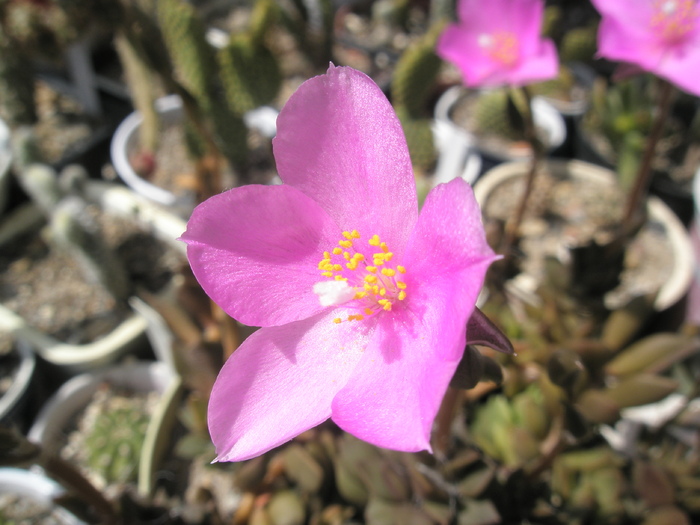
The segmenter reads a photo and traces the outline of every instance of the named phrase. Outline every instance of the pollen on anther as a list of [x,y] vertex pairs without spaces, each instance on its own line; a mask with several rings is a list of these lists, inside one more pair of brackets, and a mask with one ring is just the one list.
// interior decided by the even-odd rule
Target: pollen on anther
[[342,271],[342,266],[339,264],[334,264],[332,267],[333,270],[336,271]]
[[359,253],[356,253],[351,257],[355,260],[359,261],[363,261],[365,260],[365,256],[363,254]]
[[347,278],[340,275],[337,275],[333,278],[337,281],[345,281],[349,280]]
[[352,241],[348,240],[342,240],[338,242],[339,246],[346,248],[348,248],[352,247]]
[[357,264],[356,260],[352,259],[346,264],[346,267],[351,270],[355,270],[357,268]]
[[381,242],[380,245],[381,250],[385,253],[387,253],[389,250],[387,245],[385,242]]
[[334,318],[333,321],[334,323],[338,324],[342,322],[342,319],[340,318]]
[[364,313],[367,315],[372,315],[374,313],[372,309],[368,307],[364,309]]
[[381,273],[386,276],[391,277],[393,277],[396,273],[396,271],[390,268],[382,268]]
[[332,253],[335,255],[339,255],[343,253],[343,249],[340,247],[335,247],[334,249],[333,247]]
[[350,261],[352,258],[349,252],[343,252],[343,256],[346,260]]
[[354,297],[354,299],[361,299],[366,296],[367,292],[357,292]]
[[352,235],[351,232],[345,231],[341,233],[345,239],[350,240],[352,239]]
[[321,275],[327,277],[332,277],[333,275],[334,274],[330,271],[325,271],[327,272],[322,272]]
[[352,238],[358,239],[361,237],[360,233],[356,230],[352,230],[351,235]]
[[379,295],[381,296],[385,296],[386,294],[386,290],[385,288],[381,288],[379,291]]
[[400,300],[404,300],[406,297],[406,292],[403,290],[401,290],[398,295],[397,298]]
[[406,283],[402,281],[398,281],[397,280],[396,285],[399,289],[404,290],[406,287]]
[[379,246],[380,244],[380,240],[379,236],[375,234],[373,237],[368,240],[368,243],[373,246]]
[[404,266],[399,265],[398,267],[397,265],[397,269],[400,273],[405,274],[406,272],[406,270]]
[[374,275],[370,274],[370,275],[365,276],[364,280],[368,283],[373,283],[377,281],[377,279],[376,275]]

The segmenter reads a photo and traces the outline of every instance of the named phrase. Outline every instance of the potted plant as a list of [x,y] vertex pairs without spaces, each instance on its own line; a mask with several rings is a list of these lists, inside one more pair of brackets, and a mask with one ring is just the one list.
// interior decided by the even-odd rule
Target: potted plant
[[89,479],[102,491],[110,485],[114,490],[126,483],[136,484],[141,495],[150,496],[154,488],[156,471],[168,446],[182,389],[182,381],[166,363],[133,362],[77,376],[65,383],[43,407],[28,434],[30,440],[40,444],[50,453],[56,453],[69,461],[76,463]]

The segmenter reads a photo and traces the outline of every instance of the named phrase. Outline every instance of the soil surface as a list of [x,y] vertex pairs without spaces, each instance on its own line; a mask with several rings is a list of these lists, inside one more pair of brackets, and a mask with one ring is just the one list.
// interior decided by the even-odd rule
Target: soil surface
[[[603,244],[611,240],[613,232],[621,217],[625,197],[620,189],[613,185],[598,184],[576,179],[560,179],[543,168],[536,179],[529,206],[521,227],[522,236],[519,247],[523,252],[521,272],[539,282],[544,278],[547,258],[554,257],[565,263],[569,262],[569,248],[583,246],[592,241]],[[642,228],[627,249],[621,282],[619,286],[606,294],[605,301],[608,308],[620,306],[635,296],[656,293],[666,281],[674,263],[670,244],[666,237],[663,224],[651,221]],[[508,221],[524,188],[524,177],[505,182],[497,187],[482,208],[486,220]]]
[[[117,301],[101,284],[90,281],[81,265],[64,250],[52,247],[41,231],[33,231],[18,238],[3,247],[0,257],[0,302],[24,318],[29,324],[59,340],[74,344],[82,344],[90,342],[111,331],[130,314],[130,309]],[[140,286],[154,293],[168,283],[172,275],[185,263],[184,258],[134,222],[120,217],[104,214],[91,205],[88,209],[100,226],[103,239],[125,266],[135,289]]]

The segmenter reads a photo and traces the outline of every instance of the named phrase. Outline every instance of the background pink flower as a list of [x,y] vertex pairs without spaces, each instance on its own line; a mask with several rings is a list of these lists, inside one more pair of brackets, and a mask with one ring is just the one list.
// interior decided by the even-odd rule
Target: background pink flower
[[695,0],[592,0],[595,6],[602,15],[598,38],[599,55],[607,58],[635,64],[646,70],[666,79],[692,94],[700,95],[700,8]]
[[438,41],[437,52],[442,58],[457,65],[461,71],[466,85],[470,87],[488,87],[502,85],[519,86],[556,77],[558,70],[558,59],[553,41],[541,39],[540,33],[544,6],[542,0],[460,0],[457,5],[459,22],[448,26]]
[[227,360],[212,390],[209,411],[209,429],[220,461],[243,460],[263,453],[329,418],[354,435],[379,446],[408,451],[428,449],[432,423],[445,391],[464,350],[467,326],[488,265],[495,257],[486,242],[478,208],[470,187],[460,179],[438,187],[429,194],[419,218],[412,168],[401,126],[384,94],[366,75],[352,69],[331,67],[328,73],[304,82],[282,110],[273,147],[283,186],[243,186],[210,198],[195,209],[184,235],[193,272],[207,293],[229,314],[245,324],[262,326]]

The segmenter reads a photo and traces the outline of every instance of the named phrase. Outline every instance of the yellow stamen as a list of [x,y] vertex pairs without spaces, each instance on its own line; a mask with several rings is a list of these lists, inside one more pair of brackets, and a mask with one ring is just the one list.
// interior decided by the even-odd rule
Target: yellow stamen
[[333,321],[334,323],[338,324],[342,322],[342,319],[340,318],[334,318]]
[[393,252],[387,252],[384,257],[386,261],[390,261],[393,257]]
[[359,239],[361,237],[359,232],[356,230],[352,230],[351,235],[352,238]]
[[397,269],[400,273],[405,274],[406,272],[406,268],[400,265],[396,267],[398,268]]
[[406,297],[406,292],[403,290],[401,290],[397,296],[399,300],[404,300]]
[[355,253],[352,258],[358,261],[363,261],[365,260],[365,256],[363,254],[359,253]]
[[361,299],[367,295],[367,292],[357,292],[354,297],[354,299]]
[[321,275],[327,277],[333,277],[333,273],[329,271],[327,272],[322,272]]
[[370,274],[370,275],[365,276],[364,280],[368,283],[373,283],[377,281],[377,276],[375,275]]
[[348,240],[352,240],[352,236],[351,232],[345,231],[343,232],[342,233],[343,237]]
[[366,270],[372,273],[375,273],[377,270],[378,269],[374,266],[368,266],[367,265]]
[[372,315],[374,313],[372,309],[368,307],[364,309],[364,313],[367,315]]
[[380,245],[381,250],[385,253],[387,253],[389,250],[387,245],[385,242],[381,242]]
[[396,271],[390,268],[382,268],[381,273],[386,276],[391,277],[393,277],[396,273]]
[[324,257],[324,259],[328,259],[330,262],[331,255],[328,251],[324,251],[323,255]]
[[344,277],[340,275],[333,276],[336,281],[347,281],[347,278]]
[[349,261],[352,258],[349,252],[344,252],[343,255],[344,258]]
[[357,262],[354,260],[350,260],[346,265],[347,268],[351,270],[355,270],[357,267]]
[[375,266],[379,266],[383,265],[385,261],[382,259],[375,259],[374,258],[373,263]]
[[380,240],[379,236],[375,234],[373,237],[368,240],[368,243],[373,246],[379,246],[380,244]]
[[352,241],[348,240],[342,240],[338,242],[339,246],[346,248],[348,248],[352,247]]
[[406,283],[401,281],[397,281],[396,284],[396,285],[399,289],[404,290],[406,287]]
[[321,260],[318,265],[318,269],[325,269],[325,266],[331,262],[330,259],[327,259],[325,258]]
[[341,247],[334,247],[332,253],[335,255],[339,255],[344,252],[343,251]]
[[332,267],[334,271],[342,271],[342,266],[339,264],[333,264]]
[[381,288],[379,291],[379,295],[384,296],[386,295],[386,290],[385,288]]

